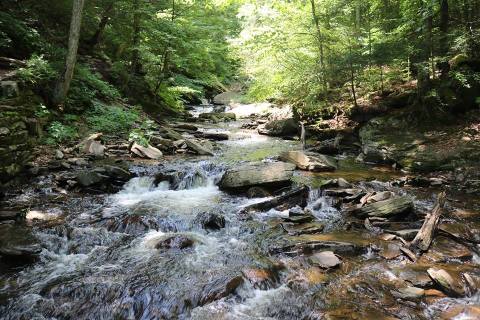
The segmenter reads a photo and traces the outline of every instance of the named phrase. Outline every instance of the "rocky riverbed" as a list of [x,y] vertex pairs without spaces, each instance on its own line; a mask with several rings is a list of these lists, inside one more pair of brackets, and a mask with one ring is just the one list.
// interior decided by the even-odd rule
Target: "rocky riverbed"
[[[358,163],[349,154],[332,156],[303,151],[290,124],[260,118],[236,119],[235,114],[197,107],[192,112],[195,118],[160,128],[149,146],[132,145],[122,141],[109,141],[100,135],[88,137],[81,145],[55,152],[54,159],[30,168],[31,180],[20,192],[10,192],[2,203],[0,213],[0,314],[2,319],[405,319],[478,319],[480,315],[480,260],[479,256],[480,204],[478,197],[455,191],[454,178],[411,176],[388,167]],[[422,250],[415,240],[433,215],[435,205],[442,212],[428,247]],[[445,188],[448,195],[444,206],[436,202]]]

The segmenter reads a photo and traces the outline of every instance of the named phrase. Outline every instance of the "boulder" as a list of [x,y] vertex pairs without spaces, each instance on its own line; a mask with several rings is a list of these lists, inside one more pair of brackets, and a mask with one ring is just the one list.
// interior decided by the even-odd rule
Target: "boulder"
[[257,131],[261,134],[270,136],[281,137],[291,137],[297,135],[299,131],[299,126],[293,118],[287,118],[289,119],[278,120],[274,120],[267,123],[258,127]]
[[224,216],[215,213],[207,212],[203,212],[197,215],[196,220],[204,229],[217,230],[221,229],[225,227],[225,220]]
[[330,251],[322,251],[324,252],[319,252],[314,254],[310,256],[309,261],[313,264],[325,269],[334,268],[339,266],[342,262],[334,252]]
[[161,151],[154,147],[149,145],[146,147],[140,145],[135,142],[134,142],[130,149],[131,152],[138,156],[143,158],[147,158],[156,160],[160,159],[163,155]]
[[306,153],[302,151],[288,151],[281,154],[280,156],[280,160],[292,163],[296,165],[298,169],[303,170],[316,172],[329,171],[333,171],[337,169],[334,159],[324,155],[318,154]]
[[256,163],[248,163],[227,171],[223,176],[219,184],[221,189],[228,190],[232,190],[247,189],[254,186],[262,186],[274,185],[280,187],[280,186],[289,185],[295,169],[295,165],[282,162],[265,163],[258,162]]
[[360,217],[389,217],[408,213],[412,211],[414,207],[413,201],[408,197],[402,196],[404,197],[396,197],[366,205],[361,208],[354,211],[355,214]]
[[243,277],[236,275],[230,276],[223,276],[208,283],[202,290],[202,296],[199,302],[199,305],[204,305],[227,296],[236,290],[243,282]]
[[249,268],[242,271],[245,278],[252,284],[255,289],[261,289],[265,290],[273,286],[276,281],[276,274],[272,271],[268,269],[253,268]]
[[237,116],[233,113],[219,112],[212,112],[210,113],[203,113],[199,115],[199,118],[203,120],[211,120],[215,122],[222,121],[235,121]]
[[158,242],[155,246],[156,249],[183,249],[191,247],[194,245],[194,241],[191,239],[185,236],[181,235],[175,235],[177,236],[172,236],[162,240]]
[[188,148],[196,152],[197,154],[202,155],[212,156],[214,155],[212,151],[209,150],[193,140],[187,139],[188,140],[184,140]]
[[93,155],[97,157],[103,157],[105,152],[105,146],[103,145],[102,144],[100,140],[103,135],[102,133],[97,133],[91,135],[82,142],[83,146],[83,151],[84,153]]
[[94,171],[82,171],[77,174],[76,179],[80,186],[85,187],[89,187],[98,184],[108,178],[107,176],[101,174]]

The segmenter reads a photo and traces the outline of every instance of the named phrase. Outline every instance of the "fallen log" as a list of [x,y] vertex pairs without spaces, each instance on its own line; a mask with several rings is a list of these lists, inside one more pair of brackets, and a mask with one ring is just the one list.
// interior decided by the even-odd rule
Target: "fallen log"
[[439,222],[445,203],[446,197],[446,193],[442,191],[438,196],[437,200],[433,209],[430,213],[428,213],[423,224],[421,228],[415,237],[409,245],[409,249],[418,249],[423,252],[427,251],[431,244],[433,240],[434,234],[438,226]]
[[267,211],[273,208],[285,205],[292,207],[298,205],[301,207],[306,207],[309,192],[309,188],[305,186],[306,187],[301,187],[285,193],[281,195],[268,200],[250,205],[242,209],[241,212],[243,214],[258,211]]

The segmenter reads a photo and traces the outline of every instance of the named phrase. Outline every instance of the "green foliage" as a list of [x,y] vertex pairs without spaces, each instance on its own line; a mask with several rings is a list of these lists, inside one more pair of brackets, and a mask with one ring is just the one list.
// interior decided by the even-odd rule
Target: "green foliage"
[[129,141],[133,141],[145,147],[149,145],[151,137],[153,136],[154,132],[155,126],[154,122],[150,120],[146,120],[137,128],[132,129],[129,134]]
[[37,86],[45,85],[57,77],[57,73],[48,61],[41,55],[33,55],[26,63],[26,67],[19,68],[17,75],[22,83]]
[[137,110],[131,110],[116,106],[111,106],[103,104],[99,102],[94,102],[93,108],[86,113],[86,123],[91,130],[98,132],[115,134],[114,133],[120,134],[128,132],[136,121],[140,118]]
[[48,136],[46,140],[46,144],[56,144],[65,143],[78,138],[78,130],[73,126],[64,124],[58,121],[54,121],[47,127]]
[[20,58],[27,58],[36,50],[40,49],[42,44],[41,38],[37,30],[29,26],[24,22],[7,13],[2,10],[0,13],[0,56],[8,56]]
[[75,77],[73,79],[66,103],[67,110],[76,111],[81,111],[91,107],[94,100],[99,99],[104,101],[111,102],[120,99],[121,95],[116,88],[100,78],[101,76],[90,71],[88,67],[81,65],[77,65]]
[[49,116],[50,114],[50,112],[46,106],[42,104],[40,104],[35,112],[35,116],[39,118],[45,118]]

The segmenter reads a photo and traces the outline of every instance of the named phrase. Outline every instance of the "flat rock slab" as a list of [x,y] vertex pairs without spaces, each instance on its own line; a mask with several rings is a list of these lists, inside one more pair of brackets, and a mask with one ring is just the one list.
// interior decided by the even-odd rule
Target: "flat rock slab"
[[136,155],[143,158],[147,158],[156,160],[160,159],[163,155],[161,151],[158,149],[150,145],[146,147],[140,145],[136,143],[134,143],[131,148],[130,151]]
[[440,286],[445,293],[456,296],[465,296],[465,290],[462,283],[460,281],[456,281],[448,272],[442,269],[430,268],[427,271],[428,275]]
[[413,201],[408,197],[397,197],[369,204],[361,208],[354,211],[357,216],[364,217],[389,217],[407,213],[413,210],[414,206]]
[[334,159],[324,155],[319,154],[307,153],[300,151],[288,151],[281,154],[280,157],[281,160],[295,164],[298,169],[302,170],[315,172],[334,171],[337,169]]
[[203,146],[196,142],[192,140],[188,139],[186,139],[185,142],[189,149],[193,150],[195,152],[199,155],[205,155],[212,156],[214,155],[212,151],[209,150]]
[[295,169],[295,165],[283,162],[265,163],[258,162],[256,163],[250,163],[228,170],[223,176],[219,185],[221,189],[228,189],[232,190],[239,189],[243,189],[260,185],[272,185],[276,184],[281,185],[289,185]]
[[340,265],[342,262],[334,252],[330,251],[322,251],[324,252],[319,252],[312,255],[309,259],[311,263],[325,269],[334,268]]

